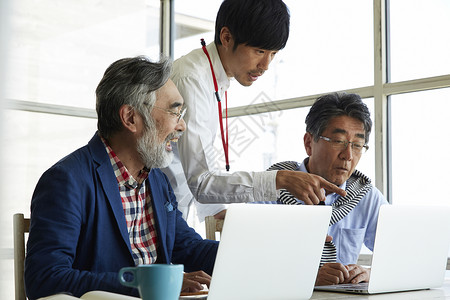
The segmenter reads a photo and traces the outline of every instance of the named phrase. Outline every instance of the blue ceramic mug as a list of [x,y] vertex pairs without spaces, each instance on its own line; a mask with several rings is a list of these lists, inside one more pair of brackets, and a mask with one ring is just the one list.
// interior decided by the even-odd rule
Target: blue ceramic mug
[[[180,295],[183,281],[183,272],[184,266],[181,264],[174,265],[164,264],[152,264],[150,265],[141,265],[134,267],[124,267],[119,272],[119,282],[123,285],[137,288],[143,300],[178,300]],[[132,274],[131,279],[130,276],[123,277],[128,273]]]

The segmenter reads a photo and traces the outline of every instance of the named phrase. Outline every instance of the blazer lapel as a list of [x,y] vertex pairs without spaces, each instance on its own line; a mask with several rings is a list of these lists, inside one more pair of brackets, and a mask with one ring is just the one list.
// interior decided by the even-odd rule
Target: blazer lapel
[[164,254],[164,262],[170,262],[169,256],[167,250],[167,240],[166,236],[167,232],[167,215],[165,203],[166,199],[163,196],[161,189],[161,185],[156,175],[154,170],[152,169],[149,175],[149,181],[151,188],[150,190],[152,195],[152,203],[157,231],[158,233],[158,241],[160,244],[160,254]]
[[132,252],[124,213],[122,205],[122,202],[118,188],[117,180],[114,174],[109,158],[102,142],[96,133],[89,143],[94,160],[98,163],[97,172],[104,194],[105,193],[106,197],[105,201],[108,201],[110,205],[123,240],[127,246],[131,255]]

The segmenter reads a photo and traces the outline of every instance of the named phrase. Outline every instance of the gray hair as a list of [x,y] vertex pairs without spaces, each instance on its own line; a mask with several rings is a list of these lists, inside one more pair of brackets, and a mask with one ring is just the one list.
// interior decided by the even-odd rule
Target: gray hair
[[369,110],[366,104],[362,100],[360,96],[356,94],[349,94],[341,92],[342,93],[335,93],[324,95],[318,98],[312,106],[305,120],[306,126],[306,131],[310,133],[316,142],[319,138],[319,137],[327,127],[330,120],[335,117],[342,116],[348,116],[357,119],[363,123],[365,132],[365,143],[368,143],[370,132],[371,134],[372,123]]
[[115,133],[122,129],[122,124],[119,114],[119,110],[122,105],[130,105],[148,121],[149,110],[148,107],[152,107],[156,100],[156,91],[164,85],[167,81],[171,72],[172,66],[171,59],[165,58],[158,62],[153,62],[148,58],[144,56],[136,56],[138,57],[120,59],[109,66],[105,72],[96,90],[96,108],[98,119],[97,127],[100,134],[103,138],[108,139]]

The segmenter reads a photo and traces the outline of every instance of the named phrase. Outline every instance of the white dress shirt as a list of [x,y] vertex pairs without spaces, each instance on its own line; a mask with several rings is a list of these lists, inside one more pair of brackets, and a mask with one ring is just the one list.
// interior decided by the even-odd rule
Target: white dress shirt
[[[224,153],[222,148],[214,149],[214,141],[218,132],[219,124],[218,104],[214,94],[215,90],[210,66],[206,54],[199,48],[176,60],[173,65],[172,79],[183,98],[187,109],[184,119],[187,125],[186,130],[178,143],[178,149],[174,150],[175,158],[171,165],[163,170],[168,176],[174,189],[179,204],[179,208],[184,214],[189,212],[189,205],[193,200],[192,195],[200,202],[208,204],[197,206],[197,212],[201,221],[206,215],[213,215],[226,207],[216,204],[263,201],[276,201],[277,197],[276,186],[276,171],[252,172],[239,171],[231,173],[224,171]],[[215,44],[211,43],[207,47],[213,66],[221,99],[225,99],[225,91],[229,88],[230,82],[221,63]],[[239,101],[239,99],[233,99],[230,101]],[[192,193],[188,193],[187,186]]]

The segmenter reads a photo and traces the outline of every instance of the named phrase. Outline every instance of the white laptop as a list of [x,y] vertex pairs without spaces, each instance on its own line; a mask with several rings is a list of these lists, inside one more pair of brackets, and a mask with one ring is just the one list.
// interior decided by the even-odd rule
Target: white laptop
[[369,283],[356,285],[348,284],[333,285],[316,287],[315,289],[328,291],[367,294],[427,289],[441,287],[444,281],[450,242],[450,206],[428,206],[384,205],[380,207]]
[[331,215],[331,207],[303,205],[299,206],[268,204],[233,204],[228,207],[209,291],[208,300],[271,299],[309,299],[312,294]]

